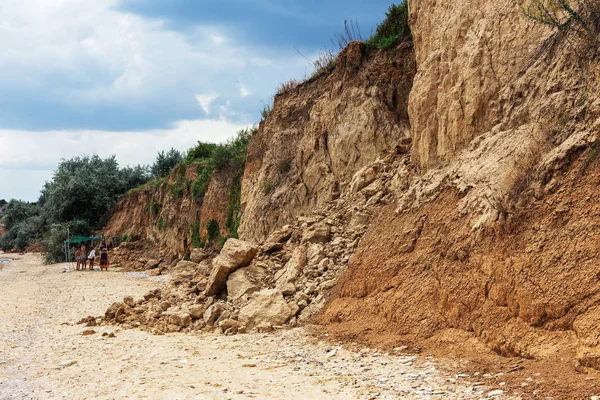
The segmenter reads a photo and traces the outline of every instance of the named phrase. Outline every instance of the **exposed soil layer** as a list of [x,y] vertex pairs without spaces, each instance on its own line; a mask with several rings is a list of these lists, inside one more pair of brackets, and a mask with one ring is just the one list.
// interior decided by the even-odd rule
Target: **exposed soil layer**
[[570,399],[574,390],[583,397],[596,393],[593,382],[584,379],[600,377],[588,367],[599,368],[598,354],[600,311],[600,269],[598,260],[600,233],[600,169],[589,150],[575,158],[566,169],[556,172],[544,189],[504,222],[482,230],[472,230],[471,221],[456,209],[461,196],[453,191],[445,191],[434,201],[423,206],[416,212],[397,215],[392,204],[387,206],[364,237],[340,283],[339,291],[320,319],[336,338],[359,340],[385,347],[407,344],[443,355],[461,355],[485,363],[487,358],[508,364],[509,360],[492,357],[473,343],[483,343],[497,354],[508,357],[519,356],[538,366],[548,381],[559,380],[556,386],[543,392]]

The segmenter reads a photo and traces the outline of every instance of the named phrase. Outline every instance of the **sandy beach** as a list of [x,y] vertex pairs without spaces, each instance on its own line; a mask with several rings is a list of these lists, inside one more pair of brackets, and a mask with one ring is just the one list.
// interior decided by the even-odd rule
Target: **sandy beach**
[[[286,330],[270,334],[249,334],[232,336],[171,334],[159,336],[135,329],[124,330],[115,326],[98,326],[89,328],[75,323],[87,315],[101,315],[110,304],[126,295],[137,297],[161,284],[139,273],[89,271],[62,273],[62,265],[44,265],[38,255],[6,256],[20,258],[6,264],[0,274],[0,399],[331,399],[412,398],[476,398],[500,391],[498,387],[485,386],[460,373],[460,365],[438,362],[424,355],[382,354],[370,349],[349,350],[318,338],[303,329]],[[84,336],[82,332],[91,328],[95,333]],[[101,336],[113,332],[115,337]]]

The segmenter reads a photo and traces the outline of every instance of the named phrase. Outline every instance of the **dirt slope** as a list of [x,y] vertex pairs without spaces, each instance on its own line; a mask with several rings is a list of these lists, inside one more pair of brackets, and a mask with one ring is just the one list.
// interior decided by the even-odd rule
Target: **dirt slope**
[[[145,249],[143,256],[147,259],[170,255],[180,258],[189,253],[193,245],[194,230],[198,230],[197,237],[205,240],[208,221],[214,219],[218,222],[222,235],[228,234],[225,227],[229,209],[229,192],[236,174],[232,170],[226,169],[214,173],[203,197],[198,199],[192,192],[191,186],[197,177],[197,169],[194,163],[184,168],[177,168],[164,180],[158,182],[154,181],[130,192],[115,208],[108,223],[103,232],[109,239],[128,234],[136,244],[135,246]],[[130,264],[135,261],[118,260],[121,264],[126,263]],[[138,267],[143,268],[145,264]]]
[[257,242],[265,239],[272,230],[294,221],[296,217],[322,206],[346,191],[354,174],[363,167],[373,162],[398,146],[410,144],[407,104],[415,69],[412,42],[408,41],[389,51],[376,51],[367,55],[365,44],[353,42],[339,55],[333,71],[309,80],[297,87],[276,96],[273,109],[250,143],[242,187],[242,204],[244,215],[240,228],[240,238]]

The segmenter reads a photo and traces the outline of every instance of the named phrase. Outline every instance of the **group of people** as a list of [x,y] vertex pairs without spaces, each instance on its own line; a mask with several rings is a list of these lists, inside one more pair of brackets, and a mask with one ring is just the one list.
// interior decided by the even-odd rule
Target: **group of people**
[[107,269],[109,265],[108,260],[108,249],[105,242],[103,242],[99,247],[93,248],[88,253],[86,244],[82,244],[82,246],[76,250],[75,255],[76,266],[75,270],[86,270],[89,261],[89,270],[94,270],[94,264],[96,256],[96,251],[99,251],[100,255],[100,270]]

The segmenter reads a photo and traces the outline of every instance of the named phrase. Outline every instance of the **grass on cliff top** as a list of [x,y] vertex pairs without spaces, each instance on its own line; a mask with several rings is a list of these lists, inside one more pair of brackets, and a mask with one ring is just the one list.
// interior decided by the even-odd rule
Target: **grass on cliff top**
[[354,21],[344,21],[344,32],[337,34],[332,42],[336,49],[323,48],[320,52],[316,60],[311,61],[314,70],[309,80],[314,78],[323,74],[329,74],[333,69],[337,60],[338,55],[350,42],[355,41],[364,41],[369,53],[377,49],[386,50],[391,49],[402,40],[412,36],[408,22],[408,2],[406,0],[398,4],[392,4],[386,13],[386,17],[376,28],[375,33],[369,38],[365,42],[363,39],[358,22]]

